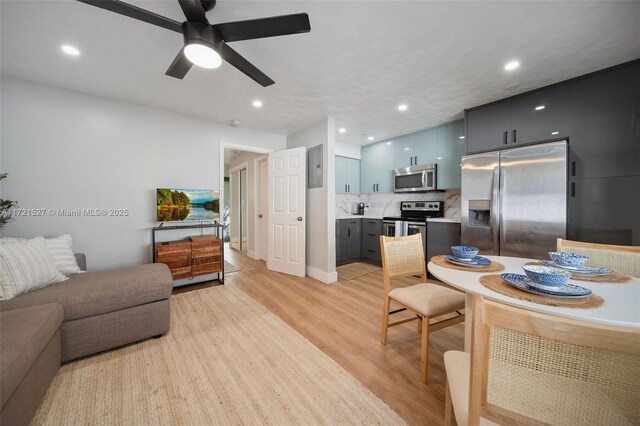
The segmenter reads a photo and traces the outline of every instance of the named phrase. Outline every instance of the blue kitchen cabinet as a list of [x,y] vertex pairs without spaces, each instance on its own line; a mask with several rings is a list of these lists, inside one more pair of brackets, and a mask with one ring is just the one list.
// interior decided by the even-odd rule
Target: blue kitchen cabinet
[[413,134],[414,144],[414,158],[413,165],[421,165],[437,163],[438,139],[438,128],[432,128]]
[[341,156],[336,156],[335,167],[335,187],[336,193],[360,193],[360,160]]
[[461,187],[461,159],[464,154],[465,149],[464,138],[464,121],[460,120],[437,128],[438,137],[437,138],[437,154],[435,161],[438,165],[437,181],[438,189],[449,189]]
[[398,138],[394,139],[395,168],[403,168],[410,167],[414,165],[415,155],[415,150],[413,134],[405,135]]
[[386,141],[368,145],[361,148],[361,183],[360,188],[363,193],[384,192],[393,192],[392,177],[392,171],[395,167],[395,141]]

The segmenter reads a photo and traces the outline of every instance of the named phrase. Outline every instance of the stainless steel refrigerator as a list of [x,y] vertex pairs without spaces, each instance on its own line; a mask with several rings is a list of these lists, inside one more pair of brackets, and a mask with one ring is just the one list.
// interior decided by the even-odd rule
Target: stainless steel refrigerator
[[557,238],[566,238],[567,221],[567,142],[561,141],[466,156],[462,159],[462,188],[461,192],[462,244],[478,247],[481,254],[510,256],[540,259],[548,258],[547,251],[555,251]]

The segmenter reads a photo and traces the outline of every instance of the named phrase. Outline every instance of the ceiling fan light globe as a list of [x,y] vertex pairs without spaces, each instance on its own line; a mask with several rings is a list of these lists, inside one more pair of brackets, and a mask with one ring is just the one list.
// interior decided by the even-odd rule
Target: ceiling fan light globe
[[216,51],[210,47],[199,43],[192,43],[185,46],[184,50],[184,54],[187,58],[190,61],[195,65],[204,68],[211,69],[218,68],[222,63],[222,59]]

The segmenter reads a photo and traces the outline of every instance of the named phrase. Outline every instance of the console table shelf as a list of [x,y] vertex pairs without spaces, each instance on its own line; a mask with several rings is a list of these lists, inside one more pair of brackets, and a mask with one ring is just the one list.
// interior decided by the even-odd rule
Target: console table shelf
[[[224,258],[223,227],[219,224],[203,224],[199,225],[177,226],[161,226],[152,228],[153,263],[165,263],[171,271],[174,280],[187,278],[191,279],[198,276],[217,273],[219,282],[224,284]],[[206,235],[190,236],[182,239],[162,242],[156,242],[156,232],[168,230],[202,229],[205,228],[216,228],[216,235]]]

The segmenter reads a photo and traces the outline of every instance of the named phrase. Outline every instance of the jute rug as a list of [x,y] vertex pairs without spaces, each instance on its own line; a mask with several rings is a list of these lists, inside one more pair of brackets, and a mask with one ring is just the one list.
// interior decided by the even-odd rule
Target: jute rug
[[362,262],[356,262],[344,265],[343,265],[336,268],[339,280],[351,280],[367,274],[381,270],[382,269],[378,266]]
[[171,332],[159,339],[152,339],[64,365],[56,376],[32,424],[67,425],[204,425],[269,424],[274,425],[297,424],[378,424],[391,425],[406,424],[398,415],[336,363],[303,337],[240,290],[228,285],[214,287],[173,296],[171,300]]

